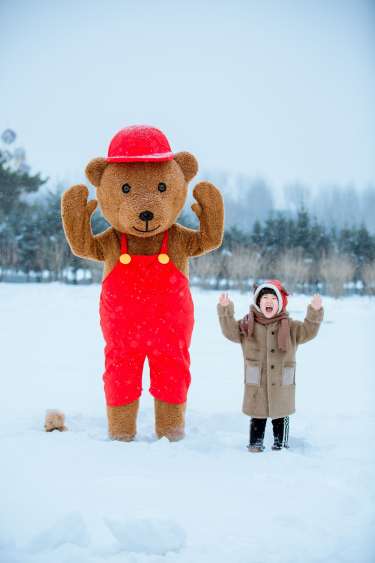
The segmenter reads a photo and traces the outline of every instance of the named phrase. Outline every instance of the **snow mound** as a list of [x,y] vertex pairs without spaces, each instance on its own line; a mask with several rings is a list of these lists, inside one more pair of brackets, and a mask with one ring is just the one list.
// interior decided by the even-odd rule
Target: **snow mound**
[[40,551],[56,549],[65,544],[72,544],[83,548],[89,544],[89,535],[85,524],[79,512],[71,512],[59,520],[51,527],[35,536],[30,543],[30,551],[35,553]]
[[164,555],[170,552],[178,552],[186,545],[186,535],[184,530],[177,524],[171,520],[163,519],[155,519],[137,518],[132,520],[122,521],[111,518],[106,518],[105,520],[108,527],[123,550],[130,552],[147,554],[148,555]]

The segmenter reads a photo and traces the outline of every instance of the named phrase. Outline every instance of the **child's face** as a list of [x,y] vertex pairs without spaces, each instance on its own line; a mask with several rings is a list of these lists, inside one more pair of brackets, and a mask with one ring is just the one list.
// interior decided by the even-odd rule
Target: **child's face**
[[277,314],[278,310],[278,300],[275,294],[266,294],[262,296],[260,300],[259,307],[261,311],[266,318],[271,318]]

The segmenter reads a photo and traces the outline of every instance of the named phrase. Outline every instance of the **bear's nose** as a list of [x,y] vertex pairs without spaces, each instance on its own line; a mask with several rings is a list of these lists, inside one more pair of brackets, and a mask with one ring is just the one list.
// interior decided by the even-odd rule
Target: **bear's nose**
[[148,211],[144,211],[139,214],[139,218],[143,221],[150,221],[152,220],[154,216],[152,212]]

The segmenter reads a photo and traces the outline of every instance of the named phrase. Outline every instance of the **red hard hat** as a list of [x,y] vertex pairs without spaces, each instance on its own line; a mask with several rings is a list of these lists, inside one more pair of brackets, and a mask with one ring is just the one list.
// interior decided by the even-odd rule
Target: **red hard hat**
[[168,161],[174,158],[170,145],[165,135],[158,129],[154,127],[143,125],[133,125],[125,128],[119,131],[113,138],[109,146],[106,162],[139,162]]

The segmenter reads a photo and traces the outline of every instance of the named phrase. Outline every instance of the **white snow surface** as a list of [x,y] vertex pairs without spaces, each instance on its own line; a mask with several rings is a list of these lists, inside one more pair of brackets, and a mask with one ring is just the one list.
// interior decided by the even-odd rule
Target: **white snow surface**
[[[216,311],[218,292],[194,290],[196,323],[191,350],[192,384],[188,401],[186,439],[178,443],[155,439],[153,432],[153,402],[149,394],[146,368],[137,440],[128,444],[108,440],[102,383],[103,346],[98,317],[99,286],[75,287],[56,284],[46,285],[0,284],[1,395],[0,441],[0,563],[238,563],[366,563],[375,562],[375,486],[374,421],[375,375],[371,352],[374,347],[375,321],[375,301],[368,298],[325,299],[325,319],[317,339],[300,347],[297,354],[297,412],[290,419],[290,450],[271,451],[271,426],[268,422],[264,454],[247,453],[249,419],[241,413],[243,382],[241,347],[224,339],[219,328]],[[45,410],[53,408],[64,410],[69,432],[43,432]],[[290,298],[289,312],[293,318],[302,319],[309,299],[306,295]],[[238,319],[247,312],[249,296],[232,293]]]

